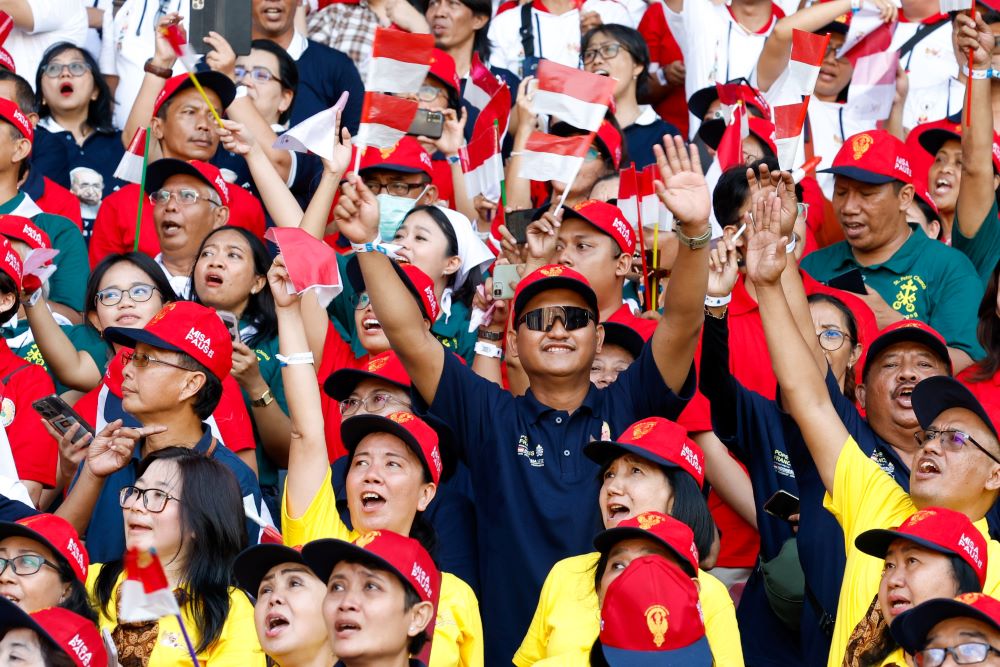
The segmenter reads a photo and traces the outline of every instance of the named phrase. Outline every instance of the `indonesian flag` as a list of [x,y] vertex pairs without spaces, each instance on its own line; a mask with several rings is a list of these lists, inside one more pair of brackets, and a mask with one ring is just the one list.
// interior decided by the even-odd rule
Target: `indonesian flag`
[[128,147],[114,173],[114,178],[137,184],[141,183],[146,163],[145,154],[147,131],[146,127],[140,127],[135,133]]
[[272,147],[291,151],[315,154],[326,160],[331,160],[333,156],[333,148],[337,138],[338,125],[337,118],[346,105],[349,93],[344,91],[335,105],[308,118],[280,135],[274,143]]
[[430,62],[434,45],[434,37],[429,34],[418,34],[378,27],[375,34],[371,59],[368,69],[366,81],[366,90],[390,93],[413,93],[419,90],[430,68]]
[[793,41],[789,65],[772,85],[768,92],[768,98],[772,105],[779,105],[799,102],[803,96],[809,96],[813,94],[830,36],[817,34],[795,29],[793,33]]
[[473,107],[480,110],[484,108],[489,102],[503,88],[508,87],[482,63],[477,53],[473,53],[470,69],[463,95],[464,99]]
[[594,132],[598,130],[611,102],[615,84],[614,79],[569,67],[549,60],[542,60],[537,68],[538,86],[532,97],[532,111],[537,114],[546,114],[554,116],[574,127]]
[[0,44],[3,44],[12,30],[14,26],[12,17],[7,12],[0,12]]
[[337,253],[333,248],[300,228],[272,227],[265,234],[265,239],[275,242],[284,260],[295,294],[301,294],[314,289],[319,304],[324,308],[338,295],[342,292],[343,287],[337,264]]
[[857,118],[877,121],[887,118],[890,113],[895,95],[895,82],[899,56],[898,52],[893,49],[869,54],[857,59],[854,64],[854,70],[848,90],[848,98],[851,113]]
[[567,137],[559,137],[536,131],[530,135],[522,153],[519,172],[520,177],[538,181],[556,180],[565,183],[571,183],[582,165],[585,155],[593,140],[593,134]]
[[726,84],[715,83],[725,123],[731,123],[733,112],[738,104],[745,103],[753,103],[761,108],[764,113],[769,113],[770,107],[767,99],[760,94],[756,89],[745,83],[730,83]]
[[175,54],[182,62],[185,68],[190,72],[194,72],[198,57],[191,47],[179,24],[172,24],[163,29],[163,33],[173,50]]
[[120,589],[120,602],[118,616],[119,621],[130,622],[141,622],[158,620],[163,617],[181,614],[178,605],[169,586],[161,564],[154,550],[142,551],[132,548],[125,553],[124,566],[125,577]]
[[501,193],[500,184],[503,179],[504,171],[495,129],[491,126],[484,132],[477,135],[464,147],[460,151],[465,179],[467,196],[471,198],[479,194],[491,202],[499,201]]
[[617,199],[617,205],[625,218],[634,229],[638,229],[641,223],[640,217],[638,184],[636,170],[634,164],[627,169],[621,171],[619,177],[619,187]]
[[[883,23],[876,9],[870,9],[864,6],[852,19],[848,34],[844,45],[838,50],[837,58],[847,58],[853,66],[859,58],[877,53],[888,52],[892,41],[893,27]],[[857,28],[857,34],[852,34]]]
[[655,182],[659,176],[658,169],[655,164],[649,164],[637,176],[640,209],[644,229],[651,230],[658,226],[660,231],[669,231],[673,229],[673,216],[657,195],[655,191]]
[[366,92],[358,132],[354,140],[355,146],[373,146],[381,148],[392,148],[406,135],[418,110],[418,104],[414,101],[375,92]]
[[507,86],[503,85],[481,110],[474,124],[473,136],[486,132],[495,132],[498,136],[498,143],[502,144],[507,131],[511,108],[511,93]]
[[779,164],[782,170],[791,171],[794,167],[794,162],[806,116],[808,105],[808,100],[794,104],[777,106],[772,109],[772,113],[775,127],[775,143],[777,148]]

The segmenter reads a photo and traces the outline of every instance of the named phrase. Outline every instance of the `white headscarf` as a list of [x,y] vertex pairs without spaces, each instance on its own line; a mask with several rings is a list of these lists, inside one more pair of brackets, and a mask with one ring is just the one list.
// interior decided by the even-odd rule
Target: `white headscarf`
[[457,240],[458,254],[462,262],[455,276],[454,284],[450,287],[445,289],[441,299],[441,306],[446,322],[451,314],[452,291],[460,289],[473,269],[478,267],[484,269],[495,260],[495,256],[478,236],[473,228],[471,221],[464,215],[454,210],[438,206],[439,210],[446,216],[453,229]]

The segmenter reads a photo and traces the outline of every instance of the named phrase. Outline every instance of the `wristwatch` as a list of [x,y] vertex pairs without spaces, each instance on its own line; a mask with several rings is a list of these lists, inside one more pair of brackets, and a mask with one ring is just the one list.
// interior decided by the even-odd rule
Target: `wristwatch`
[[158,66],[153,64],[153,59],[152,57],[146,60],[143,69],[143,71],[164,79],[170,79],[173,75],[172,69]]
[[274,401],[273,395],[269,387],[260,397],[252,401],[251,403],[253,407],[265,407]]
[[692,250],[697,250],[708,246],[711,240],[712,232],[710,225],[703,234],[697,237],[689,237],[682,232],[679,227],[675,226],[675,232],[679,242],[687,246]]
[[501,341],[503,338],[503,332],[493,332],[486,329],[481,326],[478,330],[478,338],[486,340],[495,341]]

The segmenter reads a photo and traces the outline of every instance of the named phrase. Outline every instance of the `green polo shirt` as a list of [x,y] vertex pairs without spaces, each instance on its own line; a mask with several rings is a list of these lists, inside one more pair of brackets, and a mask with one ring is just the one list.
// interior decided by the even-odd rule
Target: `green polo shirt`
[[971,239],[964,236],[959,229],[959,213],[956,208],[955,218],[952,233],[952,247],[962,252],[969,258],[976,270],[985,288],[1000,257],[1000,223],[997,204],[994,198],[991,208],[976,235]]
[[845,240],[804,256],[800,266],[814,278],[823,282],[853,269],[859,269],[870,287],[879,293],[888,304],[907,319],[919,319],[936,329],[946,340],[949,346],[964,351],[974,359],[982,358],[983,352],[976,339],[977,313],[984,289],[973,265],[964,254],[916,230],[887,262],[862,267],[855,259],[850,246]]
[[[283,412],[287,415],[288,411],[287,401],[280,370],[280,363],[276,357],[279,350],[278,337],[272,337],[259,342],[253,348],[258,360],[259,368],[262,377],[267,384],[275,400]],[[250,397],[245,390],[241,390],[253,425],[255,441],[257,445],[256,452],[258,468],[258,477],[261,486],[276,486],[278,482],[278,466],[268,458],[262,443],[257,427],[251,402],[258,397]],[[246,326],[246,322],[241,322],[241,328]]]

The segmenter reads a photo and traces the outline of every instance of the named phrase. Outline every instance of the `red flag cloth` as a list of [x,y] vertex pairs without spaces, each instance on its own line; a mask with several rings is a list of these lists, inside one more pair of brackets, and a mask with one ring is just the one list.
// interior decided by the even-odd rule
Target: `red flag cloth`
[[[480,111],[474,125],[473,137],[488,131],[492,133],[496,125],[498,137],[498,143],[502,143],[507,131],[511,108],[511,94],[509,89],[505,84],[498,91]],[[470,88],[467,81],[466,92]]]
[[791,60],[815,66],[820,66],[824,58],[830,35],[825,35],[794,29],[791,56]]
[[851,63],[853,67],[859,58],[878,53],[882,53],[888,50],[891,44],[893,33],[892,27],[888,24],[883,24],[862,39],[842,56],[848,59]]
[[157,620],[165,616],[180,614],[178,605],[169,585],[161,564],[155,552],[131,548],[125,553],[124,566],[125,578],[120,588],[120,600],[118,617],[120,621],[135,622]]
[[774,128],[774,139],[780,167],[784,170],[792,170],[795,166],[794,161],[807,112],[808,101],[804,101],[797,104],[790,104],[773,107]]
[[355,143],[358,145],[388,148],[395,146],[407,133],[418,110],[418,102],[376,92],[365,92],[361,121]]
[[194,72],[197,62],[197,56],[191,47],[187,42],[187,36],[183,33],[179,24],[172,24],[167,26],[163,31],[166,38],[176,55],[182,62],[186,69],[190,72]]
[[640,222],[639,195],[637,174],[634,164],[628,168],[621,170],[619,176],[619,185],[617,201],[617,205],[625,218],[635,229],[639,228]]
[[0,44],[3,44],[11,32],[14,26],[13,19],[8,13],[0,11]]
[[464,99],[477,109],[483,109],[490,100],[503,88],[508,87],[482,63],[477,53],[473,53],[470,68],[463,95]]
[[145,159],[146,127],[140,127],[135,133],[128,147],[114,173],[115,178],[137,184],[141,183],[142,175],[145,165]]
[[735,106],[732,120],[726,128],[718,146],[716,157],[723,173],[730,168],[744,163],[742,148],[742,139],[749,134],[749,128],[745,118],[746,112],[743,104]]
[[565,137],[559,137],[536,131],[531,134],[522,153],[519,172],[520,177],[538,181],[555,180],[570,184],[583,162],[584,156],[592,143],[594,134]]
[[332,299],[342,292],[343,288],[336,259],[336,251],[321,240],[317,239],[301,228],[272,227],[265,234],[265,238],[275,243],[284,259],[295,293],[302,294],[308,290],[313,289],[321,306],[326,307]]
[[538,86],[532,97],[532,110],[537,114],[548,114],[577,128],[594,131],[599,128],[611,103],[615,85],[614,79],[563,65],[549,60],[541,60],[537,70]]
[[503,164],[494,128],[490,125],[485,131],[478,134],[459,152],[462,158],[462,166],[466,182],[467,196],[472,197],[481,194],[490,201],[500,201],[500,183],[503,179]]
[[428,73],[435,40],[431,34],[418,34],[378,27],[376,31],[372,49],[372,55],[366,79],[366,90],[394,93],[414,93],[418,91]]

